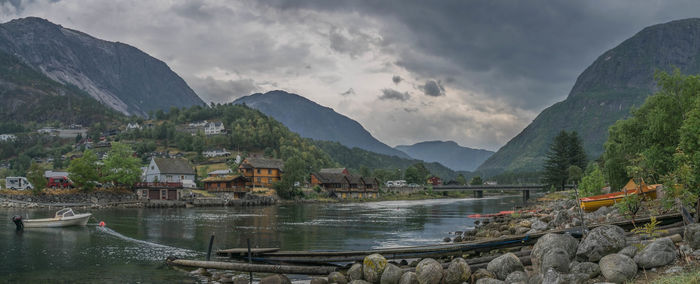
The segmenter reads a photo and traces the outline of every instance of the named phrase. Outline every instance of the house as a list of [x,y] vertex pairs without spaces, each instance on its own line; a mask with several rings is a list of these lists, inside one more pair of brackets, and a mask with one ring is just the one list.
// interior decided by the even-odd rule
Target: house
[[333,197],[341,199],[354,198],[376,198],[378,194],[379,184],[375,178],[349,174],[346,169],[323,169],[317,173],[312,173],[310,177],[310,182],[311,186],[318,186],[329,193]]
[[223,122],[219,121],[215,121],[217,122],[208,122],[204,127],[204,131],[205,135],[216,135],[220,134],[225,133],[225,128]]
[[227,151],[224,149],[210,149],[212,150],[207,150],[202,152],[202,154],[206,157],[226,157],[231,156],[231,153]]
[[58,131],[56,128],[50,127],[44,127],[36,131],[40,134],[45,134],[53,136],[57,136],[58,135]]
[[0,141],[15,141],[17,137],[13,134],[0,134]]
[[219,192],[233,192],[235,198],[240,198],[244,197],[246,193],[250,191],[250,188],[246,187],[248,180],[244,177],[240,175],[228,175],[226,176],[211,176],[204,179],[202,181],[204,185],[204,189],[208,191]]
[[319,171],[319,173],[323,174],[325,173],[336,174],[340,174],[349,175],[349,173],[347,169],[345,168],[324,168]]
[[231,174],[234,172],[230,169],[226,169],[222,170],[216,170],[208,173],[208,176],[211,177],[217,177],[226,176]]
[[71,128],[67,129],[57,129],[55,130],[57,134],[55,134],[61,138],[76,138],[77,136],[86,137],[87,135],[87,129],[83,128]]
[[320,172],[318,173],[311,173],[310,179],[310,183],[312,187],[317,186],[321,187],[322,189],[331,193],[342,191],[349,191],[350,183],[347,176],[341,173],[326,173]]
[[280,181],[283,170],[283,161],[279,159],[255,158],[245,158],[239,167],[239,171],[248,181],[246,186],[259,187],[271,187],[276,182]]
[[392,181],[387,181],[386,184],[387,187],[403,187],[407,185],[407,182],[404,180],[396,180]]
[[171,183],[192,183],[195,179],[195,171],[188,161],[184,159],[173,159],[153,157],[147,167],[144,175],[145,179],[144,181],[148,183],[160,182]]
[[48,179],[48,178],[55,177],[68,177],[70,173],[66,172],[58,172],[60,171],[55,172],[50,170],[46,170],[44,174],[44,177]]
[[143,128],[136,122],[132,123],[128,123],[126,127],[127,132],[128,131],[133,130],[139,130]]
[[181,200],[183,196],[183,189],[175,188],[138,188],[137,193],[139,199],[154,200],[169,200],[174,201]]
[[189,123],[188,126],[191,127],[195,128],[200,127],[205,127],[208,123],[205,119],[204,121],[196,122]]
[[439,177],[435,176],[430,176],[432,177],[428,178],[427,183],[434,186],[437,186],[442,184],[442,181]]

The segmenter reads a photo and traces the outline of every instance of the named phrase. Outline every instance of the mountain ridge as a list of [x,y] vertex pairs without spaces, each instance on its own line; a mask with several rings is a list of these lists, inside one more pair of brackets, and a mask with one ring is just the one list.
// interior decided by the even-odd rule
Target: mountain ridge
[[476,149],[462,146],[453,141],[446,141],[434,140],[416,143],[412,145],[398,145],[394,148],[409,155],[410,157],[428,162],[438,162],[455,171],[473,171],[495,152],[482,149]]

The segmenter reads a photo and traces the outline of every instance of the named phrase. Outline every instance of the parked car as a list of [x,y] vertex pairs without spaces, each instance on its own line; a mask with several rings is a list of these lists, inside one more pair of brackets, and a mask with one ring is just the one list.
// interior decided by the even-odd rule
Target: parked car
[[25,178],[27,177],[6,177],[5,182],[5,187],[9,189],[17,190],[21,190],[32,189],[34,188],[32,184]]
[[50,188],[56,189],[57,188],[74,188],[73,182],[67,177],[63,176],[56,176],[54,177],[50,177],[48,178],[47,187]]

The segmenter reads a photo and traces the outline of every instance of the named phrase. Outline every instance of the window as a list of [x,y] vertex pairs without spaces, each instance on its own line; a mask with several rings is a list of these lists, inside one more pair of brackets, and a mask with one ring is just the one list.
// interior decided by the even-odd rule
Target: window
[[154,166],[152,164],[151,169],[152,170],[154,170]]
[[257,173],[260,174],[261,173],[261,169],[257,169]]
[[272,173],[272,170],[270,169],[267,170],[269,175],[270,174]]
[[258,184],[259,183],[261,182],[261,178],[259,176],[257,179]]

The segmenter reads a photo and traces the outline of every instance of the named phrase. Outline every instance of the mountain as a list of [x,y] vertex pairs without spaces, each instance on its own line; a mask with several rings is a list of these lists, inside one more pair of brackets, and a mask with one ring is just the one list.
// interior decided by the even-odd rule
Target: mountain
[[134,47],[126,44],[101,40],[81,32],[63,27],[40,18],[28,17],[0,24],[0,50],[18,58],[28,66],[54,80],[63,84],[76,86],[105,105],[125,114],[145,115],[150,111],[161,109],[166,110],[173,106],[180,107],[205,104],[185,82],[163,62],[154,58]]
[[481,165],[478,170],[485,173],[495,174],[505,171],[528,171],[541,169],[545,155],[553,138],[560,130],[577,131],[582,138],[589,159],[595,159],[603,153],[603,145],[608,135],[608,128],[616,121],[628,116],[632,107],[641,105],[647,97],[657,89],[654,79],[654,74],[657,70],[670,71],[675,67],[685,74],[696,74],[700,72],[700,19],[694,18],[665,23],[647,27],[614,48],[604,53],[578,77],[569,95],[564,101],[557,103],[541,112],[532,123]]
[[239,98],[232,103],[237,104],[244,104],[278,120],[294,132],[298,133],[303,137],[311,138],[316,140],[333,141],[338,142],[350,148],[356,147],[377,153],[405,158],[410,158],[405,153],[392,148],[376,139],[357,122],[327,107],[322,106],[301,96],[283,91],[277,90],[264,93],[259,93]]
[[410,157],[428,162],[437,162],[448,167],[453,170],[458,171],[473,171],[495,152],[481,149],[474,149],[460,146],[455,141],[429,141],[413,144],[415,145],[399,145],[394,148],[409,155]]

